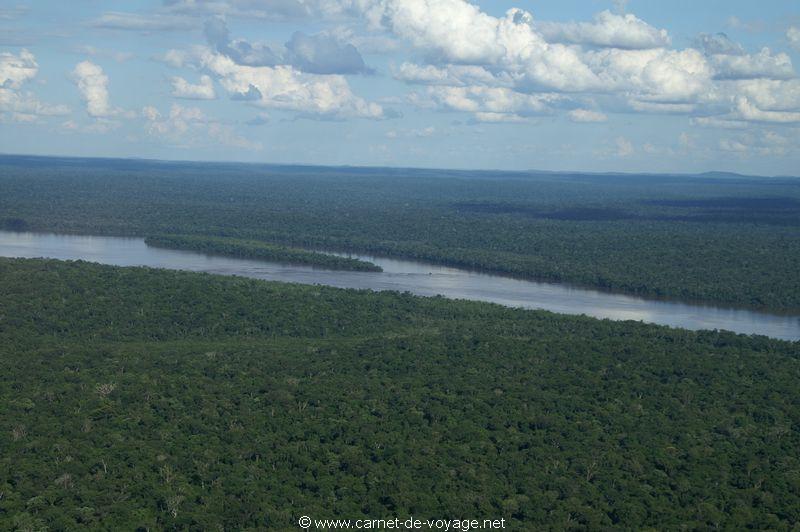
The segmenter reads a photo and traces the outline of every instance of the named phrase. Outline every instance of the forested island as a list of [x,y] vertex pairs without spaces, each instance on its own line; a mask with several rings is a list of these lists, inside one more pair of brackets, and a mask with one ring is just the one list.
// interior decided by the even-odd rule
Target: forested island
[[0,428],[0,530],[86,529],[137,530],[295,529],[299,515],[356,518],[363,516],[493,516],[506,518],[509,530],[580,529],[725,529],[792,530],[800,520],[799,344],[716,332],[700,332],[511,309],[491,304],[278,283],[192,273],[47,260],[0,259]]
[[299,167],[218,163],[187,163],[132,160],[51,158],[0,156],[0,226],[8,229],[125,236],[172,235],[231,239],[300,248],[351,251],[410,258],[540,280],[568,283],[658,298],[664,297],[786,312],[800,312],[800,179],[726,175],[674,176],[603,175],[364,168]]
[[372,263],[362,260],[266,243],[257,241],[226,238],[183,235],[157,235],[145,237],[145,243],[149,246],[183,250],[190,250],[210,254],[311,266],[334,270],[373,272],[379,272],[383,269]]

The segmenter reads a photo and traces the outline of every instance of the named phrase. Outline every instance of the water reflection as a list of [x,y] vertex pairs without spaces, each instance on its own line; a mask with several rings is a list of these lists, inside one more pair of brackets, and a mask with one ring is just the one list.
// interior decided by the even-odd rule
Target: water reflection
[[800,317],[775,315],[745,310],[651,300],[554,284],[528,281],[410,261],[349,254],[379,264],[384,272],[340,272],[307,267],[206,255],[198,253],[147,247],[141,238],[125,238],[22,233],[0,231],[0,257],[43,257],[70,260],[84,260],[120,266],[145,266],[229,275],[236,275],[260,279],[309,284],[321,284],[344,288],[406,291],[425,296],[441,295],[451,298],[486,301],[514,307],[549,310],[557,313],[578,314],[615,320],[633,320],[691,329],[723,329],[746,334],[760,334],[787,340],[800,340]]

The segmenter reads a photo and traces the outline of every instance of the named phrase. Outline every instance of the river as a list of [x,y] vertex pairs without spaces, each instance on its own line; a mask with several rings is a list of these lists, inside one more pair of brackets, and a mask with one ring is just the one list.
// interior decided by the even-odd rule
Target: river
[[383,268],[383,272],[346,272],[228,257],[212,256],[195,252],[148,247],[141,238],[85,236],[0,231],[0,256],[88,261],[119,266],[143,266],[227,275],[235,275],[265,280],[326,285],[343,288],[407,291],[422,296],[441,295],[448,298],[484,301],[510,306],[618,320],[633,320],[689,329],[722,329],[744,334],[758,334],[786,340],[800,341],[800,317],[706,305],[654,300],[551,283],[543,283],[410,261],[352,254],[348,255],[375,263]]

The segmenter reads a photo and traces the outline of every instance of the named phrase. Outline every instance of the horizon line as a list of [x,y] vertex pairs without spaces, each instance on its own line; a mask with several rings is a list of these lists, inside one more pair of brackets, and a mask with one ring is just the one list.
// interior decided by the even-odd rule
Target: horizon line
[[12,153],[0,152],[0,158],[22,157],[44,159],[54,159],[124,161],[159,163],[233,165],[310,168],[359,169],[363,170],[374,169],[403,170],[441,172],[465,172],[488,173],[494,172],[512,174],[568,175],[572,174],[594,176],[648,176],[699,177],[713,175],[718,175],[742,178],[777,179],[799,179],[800,175],[769,175],[749,174],[720,170],[710,170],[699,172],[656,172],[614,171],[552,170],[532,169],[517,170],[488,168],[476,168],[472,169],[460,168],[404,166],[392,166],[345,164],[319,164],[292,162],[288,163],[223,160],[183,159],[165,159],[129,156],[101,156],[50,155],[22,153]]

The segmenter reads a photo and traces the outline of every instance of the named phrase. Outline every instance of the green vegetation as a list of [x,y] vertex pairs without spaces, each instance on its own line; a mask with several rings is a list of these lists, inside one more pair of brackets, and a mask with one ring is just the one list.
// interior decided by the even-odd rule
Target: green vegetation
[[526,277],[598,287],[644,295],[706,301],[785,311],[800,311],[800,180],[724,176],[604,176],[341,168],[313,168],[224,164],[6,157],[0,158],[0,225],[10,229],[117,235],[175,234],[231,238],[307,248],[350,250],[429,260],[451,265],[484,269]]
[[0,530],[85,529],[120,530],[294,530],[297,517],[505,517],[511,530],[582,529],[663,529],[795,530],[800,518],[800,345],[760,338],[555,315],[479,303],[265,282],[200,274],[41,260],[0,259]]
[[181,235],[158,235],[145,238],[145,243],[149,246],[196,251],[209,254],[214,254],[244,258],[313,266],[333,270],[380,272],[382,268],[369,262],[357,259],[337,256],[256,241],[214,237],[205,237]]

